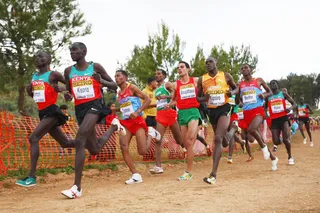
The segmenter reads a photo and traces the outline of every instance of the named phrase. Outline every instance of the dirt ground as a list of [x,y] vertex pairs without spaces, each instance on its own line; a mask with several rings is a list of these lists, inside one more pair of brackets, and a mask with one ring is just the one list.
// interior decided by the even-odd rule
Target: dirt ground
[[139,164],[138,167],[143,176],[144,183],[133,185],[125,185],[124,181],[131,175],[126,167],[120,165],[120,170],[116,172],[91,170],[84,173],[83,184],[83,195],[80,199],[68,200],[61,195],[60,191],[71,187],[73,180],[74,174],[69,175],[63,174],[46,176],[35,188],[25,189],[14,185],[14,179],[9,184],[9,188],[0,188],[0,212],[21,212],[25,213],[62,212],[89,212],[93,213],[104,212],[214,212],[320,212],[320,203],[319,199],[320,191],[320,132],[313,132],[315,146],[304,145],[299,132],[293,139],[293,147],[292,151],[296,164],[292,166],[287,166],[287,156],[284,146],[280,146],[276,154],[279,158],[278,172],[271,172],[271,161],[263,160],[262,151],[255,151],[255,160],[250,163],[245,162],[247,155],[243,154],[234,157],[234,163],[229,165],[225,157],[221,160],[216,184],[211,186],[201,180],[210,172],[212,163],[210,159],[194,163],[194,177],[192,181],[178,182],[176,178],[184,172],[184,164],[164,164],[165,174],[153,176],[147,172],[153,164]]

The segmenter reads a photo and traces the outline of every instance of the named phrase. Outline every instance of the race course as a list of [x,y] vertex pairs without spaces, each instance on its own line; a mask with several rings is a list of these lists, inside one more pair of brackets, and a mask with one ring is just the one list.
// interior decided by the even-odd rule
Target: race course
[[25,213],[62,212],[88,212],[92,213],[107,212],[220,212],[320,212],[320,203],[319,199],[320,191],[320,132],[313,132],[314,147],[310,147],[309,144],[304,145],[299,131],[293,138],[292,151],[296,164],[292,166],[287,166],[287,154],[283,145],[279,146],[277,154],[279,159],[278,170],[274,172],[271,171],[271,160],[265,161],[261,151],[256,150],[254,162],[246,163],[247,154],[240,154],[233,157],[233,164],[227,164],[226,157],[221,158],[216,185],[208,185],[202,181],[203,177],[207,176],[211,170],[212,160],[208,158],[194,163],[193,181],[178,182],[176,178],[184,172],[184,163],[172,164],[164,164],[165,173],[158,175],[151,175],[148,171],[154,164],[138,164],[138,169],[141,173],[144,183],[133,185],[125,185],[124,181],[131,175],[126,166],[120,165],[118,171],[104,171],[92,170],[84,172],[83,185],[83,195],[80,199],[69,200],[62,196],[59,192],[72,186],[74,174],[69,175],[62,173],[55,175],[47,175],[36,187],[26,189],[14,185],[14,180],[6,180],[7,187],[0,187],[0,212],[21,212]]

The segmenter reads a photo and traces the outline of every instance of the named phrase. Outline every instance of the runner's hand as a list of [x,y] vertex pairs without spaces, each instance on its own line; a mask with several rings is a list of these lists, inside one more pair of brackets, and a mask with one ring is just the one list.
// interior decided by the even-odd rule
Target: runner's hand
[[139,114],[136,112],[135,111],[134,113],[130,114],[129,118],[130,116],[130,119],[134,119],[138,117]]
[[71,101],[73,99],[72,95],[68,92],[64,94],[64,97],[66,101]]
[[55,91],[59,93],[60,92],[62,91],[58,84],[52,84],[51,86],[53,87]]
[[261,99],[265,99],[265,97],[263,93],[262,93],[257,96]]
[[161,96],[156,96],[157,101],[158,100],[165,99],[167,98],[166,95],[159,95]]
[[233,96],[232,95],[232,90],[231,92],[230,90],[226,92],[226,95],[229,97]]
[[97,82],[101,83],[101,79],[102,79],[100,74],[95,72],[94,72],[92,76],[94,80],[95,79]]

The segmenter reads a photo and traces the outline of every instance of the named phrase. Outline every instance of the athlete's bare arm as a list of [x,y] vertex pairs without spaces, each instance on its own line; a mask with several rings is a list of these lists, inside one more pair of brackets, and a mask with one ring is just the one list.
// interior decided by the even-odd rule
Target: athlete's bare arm
[[283,92],[283,94],[286,100],[287,100],[291,103],[291,107],[285,110],[288,112],[289,112],[297,107],[297,105],[290,95],[286,92]]
[[272,94],[272,93],[269,87],[266,83],[262,78],[257,78],[258,82],[258,85],[263,87],[265,90],[265,92],[260,94],[259,97],[262,99],[264,99],[271,96]]
[[66,91],[66,87],[64,86],[62,86],[58,84],[59,82],[63,84],[65,84],[65,80],[60,72],[55,71],[51,72],[50,77],[50,83],[57,93],[58,92]]
[[307,109],[309,110],[309,114],[313,114],[313,112],[309,104],[306,104]]
[[71,70],[72,66],[70,66],[66,68],[64,72],[64,76],[66,89],[69,93],[66,93],[65,96],[64,96],[67,101],[71,101],[73,97],[71,96],[72,92],[71,90],[69,77]]
[[[94,63],[94,69],[95,73],[93,74],[93,78],[99,82],[104,86],[114,91],[118,90],[117,89],[117,85],[116,84],[112,79],[107,73],[105,69],[98,63]],[[100,75],[97,75],[98,74]]]
[[177,99],[176,94],[176,83],[172,83],[172,98],[170,102],[168,103],[167,107],[170,107],[176,105],[176,97]]
[[197,90],[198,92],[197,97],[197,101],[200,102],[208,101],[209,97],[209,94],[204,94],[202,84],[202,76],[200,76],[197,81]]
[[144,100],[140,108],[135,111],[139,114],[140,113],[150,105],[151,101],[149,97],[134,85],[131,85],[130,88],[131,93],[136,96],[143,100]]

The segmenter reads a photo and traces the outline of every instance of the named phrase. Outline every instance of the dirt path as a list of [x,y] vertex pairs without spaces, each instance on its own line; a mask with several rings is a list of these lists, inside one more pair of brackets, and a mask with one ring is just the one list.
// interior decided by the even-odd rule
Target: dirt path
[[130,175],[126,167],[121,167],[119,172],[97,171],[89,171],[84,174],[83,197],[75,200],[69,200],[60,195],[60,191],[69,188],[73,180],[73,175],[60,174],[55,176],[44,177],[46,183],[40,183],[35,188],[27,189],[14,186],[10,189],[0,188],[0,212],[21,212],[25,213],[62,212],[88,212],[92,213],[107,212],[212,212],[320,212],[320,203],[319,199],[320,191],[320,132],[314,132],[314,147],[302,144],[300,133],[294,137],[293,154],[296,162],[294,166],[287,166],[287,156],[283,145],[279,147],[277,154],[280,160],[277,172],[271,172],[271,161],[263,161],[262,152],[256,150],[254,162],[246,163],[247,155],[235,156],[233,165],[227,165],[225,157],[221,161],[216,185],[211,186],[204,183],[201,179],[209,173],[211,166],[211,159],[195,163],[194,180],[179,183],[176,178],[183,173],[184,164],[165,164],[165,173],[161,175],[151,176],[148,172],[150,165],[139,164],[139,168],[145,181],[141,184],[128,186],[123,183]]

